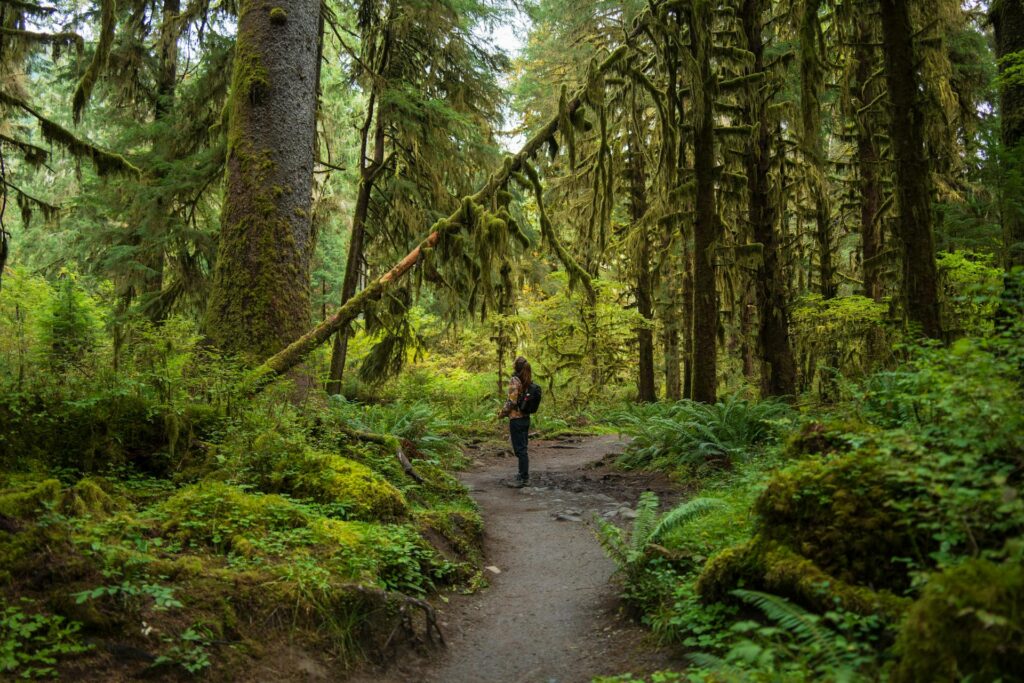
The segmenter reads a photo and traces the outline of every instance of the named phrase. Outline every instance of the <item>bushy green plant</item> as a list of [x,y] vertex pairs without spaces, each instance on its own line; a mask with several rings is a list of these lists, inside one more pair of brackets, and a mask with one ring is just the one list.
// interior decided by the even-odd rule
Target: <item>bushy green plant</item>
[[791,424],[792,410],[784,402],[776,400],[748,401],[733,395],[713,405],[685,401],[669,404],[651,404],[633,407],[614,416],[614,422],[622,432],[633,437],[625,453],[619,460],[620,465],[627,468],[673,469],[682,468],[698,471],[708,466],[728,466],[745,460],[755,453],[757,448],[773,440],[785,426]]
[[641,495],[636,508],[637,513],[631,531],[627,534],[618,526],[602,518],[596,518],[598,538],[606,552],[616,564],[627,583],[633,581],[653,552],[667,554],[666,550],[658,544],[664,536],[681,527],[696,518],[722,505],[720,500],[709,498],[696,498],[685,502],[660,515],[658,513],[659,498],[653,491],[645,491]]
[[92,647],[81,642],[80,632],[81,624],[67,621],[64,617],[40,612],[26,613],[23,608],[31,605],[31,601],[23,601],[21,605],[9,603],[0,596],[0,672],[16,675],[21,678],[33,678],[56,677],[57,673],[56,666],[60,658],[87,652]]

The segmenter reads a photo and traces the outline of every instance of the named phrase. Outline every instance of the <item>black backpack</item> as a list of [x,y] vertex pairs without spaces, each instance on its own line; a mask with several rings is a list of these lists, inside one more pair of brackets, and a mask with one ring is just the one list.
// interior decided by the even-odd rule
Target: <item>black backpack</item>
[[542,391],[541,386],[536,383],[531,382],[524,393],[519,399],[517,408],[523,415],[530,415],[537,412],[542,398]]

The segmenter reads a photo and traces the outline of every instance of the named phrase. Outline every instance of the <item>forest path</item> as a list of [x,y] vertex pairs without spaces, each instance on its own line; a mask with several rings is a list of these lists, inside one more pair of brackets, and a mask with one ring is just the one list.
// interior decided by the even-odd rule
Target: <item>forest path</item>
[[621,522],[631,518],[639,494],[648,488],[658,491],[666,502],[679,496],[663,476],[617,472],[601,461],[621,451],[624,444],[611,435],[560,441],[533,441],[530,445],[532,486],[515,490],[504,485],[515,473],[515,458],[507,451],[477,455],[472,468],[460,476],[481,508],[485,524],[485,575],[490,585],[473,596],[454,595],[439,611],[448,647],[436,658],[403,657],[388,670],[356,681],[447,683],[585,683],[595,676],[629,672],[640,674],[681,665],[652,644],[649,633],[620,614],[620,604],[610,578],[615,568],[600,547],[594,533],[594,514]]

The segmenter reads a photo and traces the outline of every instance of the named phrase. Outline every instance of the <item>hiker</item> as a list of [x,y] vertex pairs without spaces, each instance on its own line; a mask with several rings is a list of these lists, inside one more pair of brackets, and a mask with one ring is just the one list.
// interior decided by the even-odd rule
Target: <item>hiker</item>
[[530,424],[530,415],[536,411],[540,401],[541,391],[539,386],[533,383],[530,364],[525,357],[519,355],[514,362],[514,373],[509,380],[508,397],[499,414],[499,418],[508,417],[510,437],[513,449],[518,461],[518,472],[512,486],[516,488],[521,488],[529,484],[528,437]]

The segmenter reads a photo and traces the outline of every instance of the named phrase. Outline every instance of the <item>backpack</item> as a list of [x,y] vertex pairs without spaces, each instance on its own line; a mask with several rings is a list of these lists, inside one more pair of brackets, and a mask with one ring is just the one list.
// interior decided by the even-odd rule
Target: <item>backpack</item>
[[542,389],[537,383],[531,382],[523,394],[519,399],[517,407],[520,412],[525,415],[531,415],[537,411],[541,402],[542,396]]

